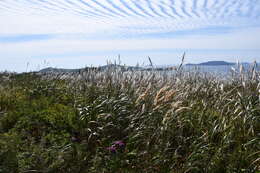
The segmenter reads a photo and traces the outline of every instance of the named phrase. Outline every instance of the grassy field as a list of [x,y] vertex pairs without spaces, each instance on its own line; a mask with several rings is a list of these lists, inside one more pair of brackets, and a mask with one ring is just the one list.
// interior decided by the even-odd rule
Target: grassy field
[[105,71],[90,70],[85,72],[65,74],[46,74],[28,73],[20,74],[0,73],[0,172],[6,173],[19,172],[40,172],[107,173],[129,173],[133,172],[154,173],[190,173],[211,172],[215,173],[252,172],[258,172],[260,163],[260,74],[253,68],[244,72],[242,68],[223,79],[209,74],[183,72],[180,67],[175,73],[152,71],[127,71],[123,72],[117,69],[109,69]]

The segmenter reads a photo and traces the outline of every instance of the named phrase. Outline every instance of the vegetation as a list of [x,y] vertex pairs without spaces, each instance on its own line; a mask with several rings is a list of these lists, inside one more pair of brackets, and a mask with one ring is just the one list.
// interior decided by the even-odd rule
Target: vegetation
[[174,72],[152,71],[121,71],[115,68],[108,69],[104,71],[91,70],[65,74],[55,73],[44,74],[32,73],[15,74],[5,73],[0,73],[0,172],[6,173],[19,172],[60,172],[112,173],[119,172],[138,172],[151,173],[155,172],[184,173],[214,172],[218,173],[245,172],[257,172],[260,168],[260,147],[259,143],[260,125],[260,73],[253,68],[248,71],[243,71],[242,66],[240,71],[235,71],[224,79],[207,74],[185,72],[180,68]]

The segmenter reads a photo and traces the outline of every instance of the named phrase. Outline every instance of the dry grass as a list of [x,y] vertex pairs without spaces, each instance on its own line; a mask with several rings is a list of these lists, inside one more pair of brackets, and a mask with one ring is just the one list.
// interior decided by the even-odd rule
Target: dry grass
[[[234,70],[225,80],[211,74],[184,72],[180,66],[176,72],[162,71],[123,71],[114,67],[105,71],[91,70],[79,73],[38,75],[32,74],[9,75],[1,74],[0,101],[0,172],[33,172],[174,172],[259,172],[259,140],[260,126],[259,122],[260,114],[260,75],[255,65],[248,72],[240,66],[239,70]],[[126,145],[124,149],[111,153],[106,150],[113,142],[121,139]]]

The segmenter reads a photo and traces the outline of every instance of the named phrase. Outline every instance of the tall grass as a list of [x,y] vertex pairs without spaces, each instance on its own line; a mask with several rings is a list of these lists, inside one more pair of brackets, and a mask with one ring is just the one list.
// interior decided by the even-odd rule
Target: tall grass
[[35,73],[15,74],[2,73],[0,77],[0,172],[91,172],[95,173],[108,172],[169,172],[174,173],[203,172],[257,172],[260,168],[260,147],[259,143],[260,123],[260,75],[255,65],[249,70],[245,71],[241,66],[240,70],[234,69],[232,73],[224,79],[205,73],[184,72],[181,67],[174,72],[153,70],[147,71],[127,71],[113,67],[102,72],[96,69],[83,71],[77,73],[39,74]]

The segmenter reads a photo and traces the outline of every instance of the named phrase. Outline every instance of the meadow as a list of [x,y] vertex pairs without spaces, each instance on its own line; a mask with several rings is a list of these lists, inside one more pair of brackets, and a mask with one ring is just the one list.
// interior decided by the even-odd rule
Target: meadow
[[153,70],[145,71],[131,70],[125,71],[121,69],[111,68],[101,71],[96,69],[70,73],[41,73],[34,72],[17,74],[4,72],[0,73],[0,172],[6,173],[19,172],[29,173],[38,172],[54,173],[58,172],[107,173],[132,173],[136,172],[151,173],[199,173],[204,172],[221,173],[246,172],[244,173],[258,172],[260,168],[260,74],[255,65],[245,71],[242,66],[234,70],[225,78],[207,73],[183,71],[182,67],[177,68],[174,73]]

